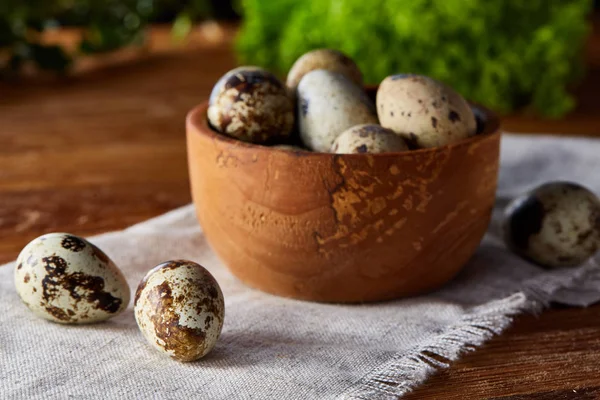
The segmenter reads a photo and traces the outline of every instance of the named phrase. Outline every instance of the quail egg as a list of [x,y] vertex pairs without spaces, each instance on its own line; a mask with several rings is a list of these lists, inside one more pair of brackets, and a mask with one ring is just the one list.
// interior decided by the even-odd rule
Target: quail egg
[[344,75],[355,84],[362,86],[363,82],[361,71],[352,59],[340,51],[329,49],[318,49],[306,53],[296,60],[288,73],[286,84],[292,91],[295,91],[300,81],[308,72],[319,69],[340,73]]
[[336,138],[331,148],[331,153],[344,154],[367,153],[401,152],[409,150],[406,142],[392,131],[375,124],[364,124],[349,128]]
[[316,70],[310,72],[303,77],[298,86],[298,118],[299,134],[305,146],[314,151],[323,152],[328,152],[335,138],[347,129],[355,125],[364,124],[377,124],[378,122],[374,105],[362,88],[354,84],[343,75],[334,72],[323,70]]
[[377,112],[381,125],[394,131],[416,147],[425,148],[441,146],[459,141],[471,136],[475,135],[477,127],[476,119],[470,106],[457,92],[440,82],[425,76],[409,74],[401,74],[387,77],[380,85],[376,95]]
[[105,253],[85,239],[66,233],[51,233],[39,237],[30,242],[21,252],[17,260],[14,277],[17,293],[30,310],[38,316],[55,322],[67,324],[78,324],[102,321],[118,314],[126,308],[130,299],[130,288],[121,272]]
[[147,273],[137,288],[134,303],[135,318],[142,334],[153,347],[179,361],[194,361],[208,354],[216,343],[222,329],[225,310],[223,294],[216,280],[205,268],[194,262],[183,260],[175,260],[162,263]]
[[208,119],[213,128],[222,133],[246,142],[261,143],[268,143],[289,137],[294,125],[294,106],[293,101],[282,82],[269,72],[258,67],[248,66],[237,68],[225,74],[214,87],[209,98]]
[[577,266],[595,254],[600,247],[600,199],[589,190],[575,183],[563,182],[551,182],[538,187],[530,192],[515,199],[506,207],[504,215],[504,236],[507,246],[521,256],[543,266],[550,268]]

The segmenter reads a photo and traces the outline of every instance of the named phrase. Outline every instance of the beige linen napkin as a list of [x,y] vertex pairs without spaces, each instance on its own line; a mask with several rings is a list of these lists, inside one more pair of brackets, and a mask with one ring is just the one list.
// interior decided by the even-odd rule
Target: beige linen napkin
[[[187,206],[125,230],[97,236],[90,240],[107,252],[123,270],[133,290],[147,270],[166,259],[185,258],[199,262],[212,272],[222,287],[226,301],[226,318],[221,338],[211,354],[198,362],[182,364],[158,353],[146,343],[136,327],[131,306],[121,315],[105,323],[85,326],[62,326],[34,317],[19,300],[13,285],[13,262],[0,268],[0,399],[93,398],[118,399],[395,399],[423,381],[428,374],[458,358],[461,352],[472,349],[507,327],[516,313],[540,310],[551,301],[584,306],[600,300],[600,270],[595,259],[578,268],[549,272],[523,261],[507,252],[498,235],[499,210],[512,197],[546,180],[563,179],[577,181],[600,193],[600,141],[506,135],[502,144],[502,163],[497,207],[491,227],[477,252],[464,271],[443,289],[429,295],[377,304],[357,305],[318,304],[279,298],[246,287],[230,274],[211,251],[195,218],[192,206]],[[429,357],[430,352],[441,356],[447,363]]]

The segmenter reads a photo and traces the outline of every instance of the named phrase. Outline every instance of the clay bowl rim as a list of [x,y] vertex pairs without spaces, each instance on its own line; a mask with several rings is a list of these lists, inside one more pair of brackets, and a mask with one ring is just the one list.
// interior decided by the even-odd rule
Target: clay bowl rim
[[[186,118],[186,125],[193,128],[198,133],[206,136],[213,140],[219,141],[240,148],[251,150],[273,151],[296,155],[304,157],[342,157],[357,158],[366,157],[385,158],[391,156],[402,156],[416,154],[424,154],[442,151],[448,149],[458,148],[464,146],[468,146],[496,135],[500,135],[501,131],[500,126],[500,119],[497,114],[485,107],[475,103],[469,102],[469,104],[476,115],[479,114],[484,122],[484,126],[483,131],[473,136],[460,141],[441,146],[409,150],[410,151],[375,153],[351,154],[343,154],[320,152],[314,152],[306,149],[298,150],[289,150],[273,147],[279,144],[265,145],[242,141],[218,132],[211,127],[208,122],[207,112],[209,104],[209,100],[207,99],[189,111]],[[367,91],[377,88],[366,86]]]

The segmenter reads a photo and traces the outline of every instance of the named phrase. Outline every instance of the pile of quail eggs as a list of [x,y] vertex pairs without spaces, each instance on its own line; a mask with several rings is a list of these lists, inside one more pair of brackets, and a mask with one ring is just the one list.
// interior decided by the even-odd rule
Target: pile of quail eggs
[[[399,74],[386,77],[378,87],[375,104],[363,89],[362,73],[354,61],[339,51],[328,49],[318,49],[305,54],[296,61],[288,73],[285,84],[271,73],[261,68],[252,66],[240,67],[226,73],[215,85],[210,96],[207,117],[214,130],[240,140],[284,149],[347,154],[401,152],[413,149],[437,147],[461,141],[482,131],[483,124],[463,97],[446,85],[429,77],[413,74]],[[542,186],[514,200],[505,210],[504,237],[508,248],[527,260],[548,268],[579,265],[595,254],[600,247],[600,201],[594,193],[576,183],[554,182]]]
[[411,74],[392,75],[382,81],[377,92],[375,103],[369,98],[362,85],[362,74],[355,62],[341,52],[329,49],[318,49],[305,54],[296,61],[289,72],[285,84],[274,75],[262,68],[253,66],[240,67],[227,72],[215,85],[210,96],[207,117],[214,130],[242,141],[265,145],[273,145],[285,150],[303,150],[341,154],[399,152],[412,149],[442,146],[462,140],[476,134],[477,130],[476,118],[469,104],[453,89],[429,77]]
[[[337,153],[367,153],[400,152],[415,148],[435,147],[459,141],[476,134],[478,124],[468,103],[452,89],[430,78],[408,74],[390,76],[381,83],[376,98],[376,107],[363,90],[361,73],[355,63],[340,52],[324,49],[307,53],[298,60],[290,71],[285,85],[269,72],[257,67],[241,67],[228,72],[219,81],[210,95],[208,117],[213,128],[224,134],[248,142],[272,145],[284,150],[307,150]],[[130,301],[130,289],[121,271],[103,251],[85,239],[67,233],[50,233],[33,240],[22,250],[15,264],[15,282],[17,291],[24,304],[37,316],[62,324],[78,324],[100,322],[117,315],[127,308]],[[142,334],[153,347],[180,361],[193,361],[205,356],[214,347],[223,326],[225,308],[223,295],[219,285],[212,275],[200,265],[186,259],[165,262],[150,270],[138,285],[133,302],[135,319]],[[552,182],[541,186],[512,201],[504,212],[504,234],[507,247],[523,258],[546,268],[571,267],[585,262],[600,249],[600,198],[584,187],[570,182]]]

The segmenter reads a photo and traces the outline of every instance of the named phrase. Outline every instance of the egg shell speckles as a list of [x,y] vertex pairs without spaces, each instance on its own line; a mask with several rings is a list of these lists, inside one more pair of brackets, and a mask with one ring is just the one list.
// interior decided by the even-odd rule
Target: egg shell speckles
[[441,146],[459,141],[471,136],[475,135],[477,127],[476,119],[470,106],[459,94],[449,87],[428,77],[410,74],[400,74],[387,77],[380,85],[376,99],[378,115],[381,125],[396,132],[416,147],[425,148]]
[[331,148],[331,153],[344,154],[350,154],[373,153],[396,152],[408,151],[409,149],[405,141],[399,136],[390,130],[374,124],[365,124],[352,127],[345,131],[339,136],[335,140]]
[[565,182],[553,182],[541,186],[513,200],[506,208],[504,219],[504,236],[507,246],[516,253],[529,260],[549,268],[578,266],[597,252],[600,247],[600,201],[596,195],[587,189],[577,184]]
[[194,361],[208,354],[216,343],[223,325],[225,309],[223,294],[216,280],[205,268],[194,262],[182,260],[164,262],[148,272],[137,288],[134,304],[135,317],[140,330],[148,342],[157,349],[180,361]]
[[289,137],[294,125],[294,105],[286,87],[272,73],[257,67],[239,67],[225,74],[217,83],[211,92],[207,116],[213,128],[220,132],[243,141],[258,143],[267,143]]
[[316,70],[304,75],[298,87],[298,115],[300,136],[305,146],[314,151],[323,152],[329,152],[333,142],[342,132],[353,126],[361,124],[377,124],[378,122],[374,105],[362,88],[354,84],[343,75],[333,72],[322,70]]
[[78,324],[102,321],[118,314],[126,308],[130,299],[130,289],[122,273],[104,252],[84,239],[67,233],[51,233],[39,237],[30,242],[21,252],[17,260],[14,277],[17,291],[22,300],[32,312],[41,317],[55,322],[67,324]]
[[354,61],[349,57],[340,51],[329,49],[318,49],[306,53],[296,60],[288,73],[286,83],[287,87],[295,91],[301,79],[309,72],[320,69],[336,72],[342,74],[357,85],[362,86],[363,82],[362,73]]

